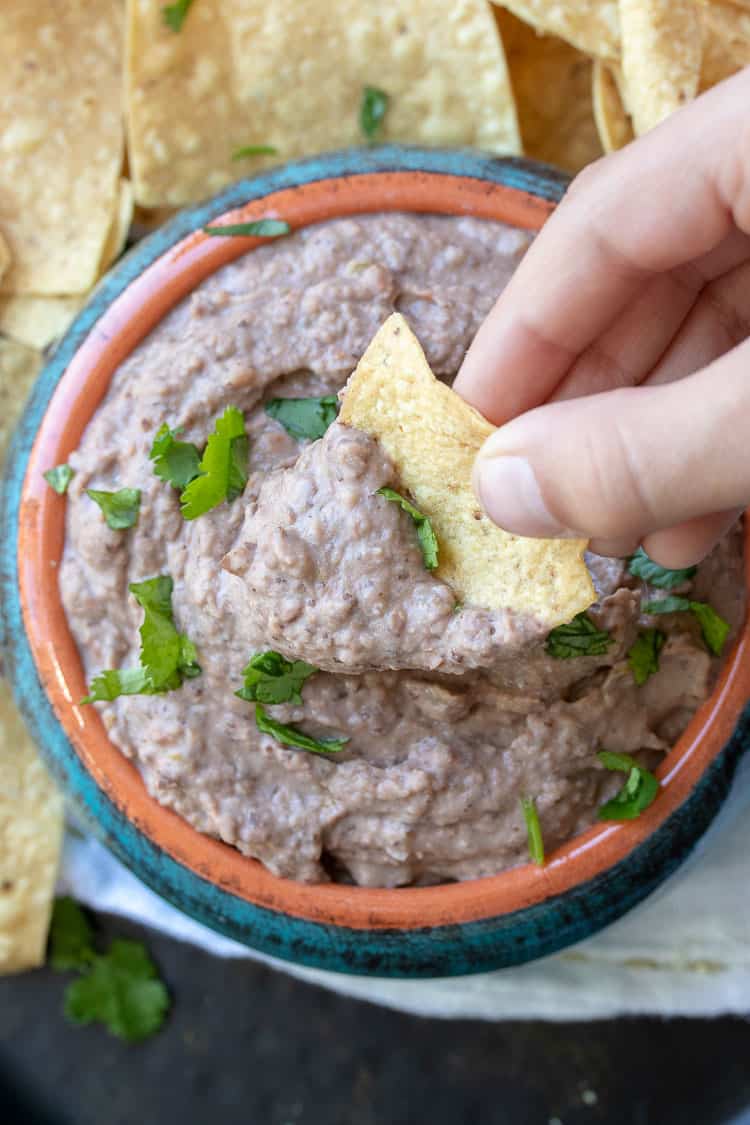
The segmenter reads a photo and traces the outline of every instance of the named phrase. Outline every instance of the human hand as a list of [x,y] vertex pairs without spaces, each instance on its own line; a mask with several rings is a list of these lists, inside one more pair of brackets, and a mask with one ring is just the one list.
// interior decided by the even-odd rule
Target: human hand
[[472,343],[454,387],[500,429],[487,440],[475,463],[475,487],[489,517],[516,534],[549,537],[573,534],[591,539],[591,549],[605,555],[626,555],[640,542],[651,557],[667,567],[685,567],[703,558],[750,498],[750,74],[750,67],[688,106],[634,144],[584,170],[539,235]]

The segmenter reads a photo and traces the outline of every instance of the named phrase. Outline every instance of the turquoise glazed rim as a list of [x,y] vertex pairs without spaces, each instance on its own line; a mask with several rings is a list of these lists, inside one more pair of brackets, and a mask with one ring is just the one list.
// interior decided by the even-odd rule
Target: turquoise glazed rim
[[[54,775],[94,833],[146,884],[181,910],[219,932],[271,956],[314,967],[355,974],[418,978],[476,973],[516,965],[549,954],[592,935],[642,900],[686,858],[721,806],[750,735],[745,634],[738,642],[716,689],[660,772],[664,792],[638,824],[594,829],[551,856],[547,872],[527,867],[496,877],[445,887],[370,892],[362,888],[307,888],[263,874],[264,879],[287,887],[290,903],[296,893],[359,902],[356,924],[346,925],[346,910],[331,910],[328,921],[283,910],[284,894],[256,902],[211,878],[211,868],[175,857],[118,804],[117,796],[88,768],[53,706],[50,678],[42,676],[19,589],[19,540],[28,468],[53,395],[81,346],[118,298],[154,263],[184,239],[226,212],[275,195],[322,184],[355,192],[359,178],[409,174],[408,181],[418,194],[420,183],[460,181],[474,201],[500,191],[548,211],[561,198],[568,181],[553,169],[521,160],[489,158],[467,151],[424,150],[390,146],[340,153],[295,163],[233,186],[207,202],[185,210],[129,252],[97,288],[46,365],[35,386],[10,448],[1,509],[0,579],[3,593],[0,639],[16,700]],[[367,909],[368,895],[373,902],[410,903],[409,925],[386,924],[399,914]],[[433,909],[435,901],[473,895],[470,916]],[[230,862],[258,870],[260,865],[213,841],[210,846],[233,854]],[[367,208],[411,209],[397,199]],[[464,213],[479,213],[468,197]],[[506,889],[496,898],[494,887]]]

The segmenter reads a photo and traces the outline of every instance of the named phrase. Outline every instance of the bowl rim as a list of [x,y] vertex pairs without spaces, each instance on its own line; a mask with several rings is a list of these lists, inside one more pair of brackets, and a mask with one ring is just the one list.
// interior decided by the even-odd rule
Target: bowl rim
[[335,154],[303,161],[237,184],[207,202],[188,209],[132,249],[98,287],[40,375],[10,451],[2,513],[3,640],[10,649],[10,677],[23,712],[52,767],[115,853],[145,882],[184,911],[224,933],[272,955],[339,971],[402,976],[429,976],[482,971],[539,957],[591,934],[644,897],[682,860],[718,810],[750,731],[750,675],[748,622],[728,658],[715,690],[657,771],[665,791],[638,821],[595,826],[554,851],[543,869],[528,864],[497,875],[439,887],[387,889],[301,884],[278,878],[228,845],[202,835],[149,796],[136,769],[109,740],[97,711],[78,707],[83,682],[80,662],[62,610],[53,571],[61,550],[65,500],[46,487],[40,472],[66,458],[107,388],[112,371],[163,315],[204,277],[258,243],[257,239],[212,239],[199,228],[223,215],[234,221],[282,216],[295,228],[330,217],[376,210],[423,211],[480,215],[537,229],[563,194],[568,179],[548,167],[517,159],[486,158],[468,151],[422,150],[390,146]]

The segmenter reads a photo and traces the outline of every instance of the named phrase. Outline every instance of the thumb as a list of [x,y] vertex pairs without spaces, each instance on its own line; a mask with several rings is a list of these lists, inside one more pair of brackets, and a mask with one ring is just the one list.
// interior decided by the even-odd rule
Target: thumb
[[710,514],[746,506],[750,500],[750,340],[694,375],[668,384],[623,389],[541,406],[500,427],[485,443],[478,456],[474,472],[475,490],[488,516],[507,531],[530,537],[586,537],[603,553],[628,553],[604,548],[603,544],[636,544],[652,532],[684,524]]

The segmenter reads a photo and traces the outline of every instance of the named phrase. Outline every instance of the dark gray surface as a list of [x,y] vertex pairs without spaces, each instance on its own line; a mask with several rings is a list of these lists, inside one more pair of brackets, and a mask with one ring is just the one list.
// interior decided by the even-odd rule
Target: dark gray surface
[[249,962],[225,962],[122,921],[99,919],[104,935],[145,937],[174,995],[172,1015],[165,1029],[149,1042],[135,1047],[120,1043],[98,1028],[68,1028],[61,1013],[66,977],[44,970],[0,981],[0,1118],[4,1125],[217,1125],[484,1125],[547,1125],[556,1118],[568,1125],[748,1125],[750,1100],[750,1023],[734,1019],[703,1021],[645,1019],[576,1024],[451,1022],[422,1020],[333,995]]

